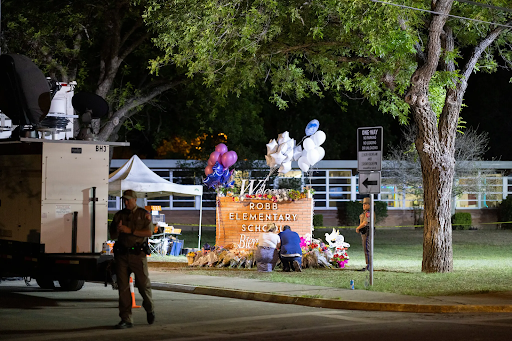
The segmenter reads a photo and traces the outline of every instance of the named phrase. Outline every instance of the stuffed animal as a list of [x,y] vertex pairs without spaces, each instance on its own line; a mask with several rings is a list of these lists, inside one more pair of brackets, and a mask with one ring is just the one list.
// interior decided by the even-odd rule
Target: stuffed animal
[[329,247],[335,249],[335,251],[341,250],[341,249],[350,247],[349,243],[344,242],[344,236],[339,234],[339,231],[333,228],[332,233],[328,234],[329,233],[325,233],[326,240],[329,244]]

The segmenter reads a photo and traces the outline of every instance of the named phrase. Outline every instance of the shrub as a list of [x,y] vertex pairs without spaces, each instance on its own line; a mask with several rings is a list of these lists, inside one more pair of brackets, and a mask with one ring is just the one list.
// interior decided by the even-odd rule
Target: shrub
[[[337,202],[337,211],[338,221],[341,226],[359,226],[359,215],[363,212],[362,208],[362,204],[358,201],[349,201],[345,202]],[[379,201],[375,201],[374,204],[375,219],[375,223],[381,222],[384,218],[388,216],[387,207],[387,203]]]
[[[501,222],[505,222],[512,221],[512,196],[510,195],[509,195],[502,201],[498,207],[498,221]],[[512,224],[510,223],[504,223],[500,226],[505,229],[510,229],[512,228]]]
[[292,189],[300,191],[301,189],[301,179],[299,178],[280,178],[278,184],[278,189]]
[[462,212],[458,212],[453,215],[451,219],[452,223],[452,229],[454,230],[458,229],[459,230],[463,230],[470,229],[472,224],[472,220],[471,213]]
[[375,201],[374,204],[374,209],[376,217],[376,223],[380,223],[383,220],[388,216],[388,210],[387,203],[385,202],[379,201]]
[[323,226],[323,215],[321,214],[315,214],[313,217],[313,226],[315,227],[319,226]]

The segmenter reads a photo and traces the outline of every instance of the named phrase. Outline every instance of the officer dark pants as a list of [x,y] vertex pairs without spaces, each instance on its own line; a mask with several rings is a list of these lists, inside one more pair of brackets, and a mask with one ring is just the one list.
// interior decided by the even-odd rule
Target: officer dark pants
[[363,250],[364,250],[366,264],[368,267],[369,262],[369,258],[370,240],[368,234],[361,234]]
[[135,273],[135,283],[138,288],[138,290],[143,299],[142,305],[147,312],[154,312],[154,303],[153,305],[151,286],[148,271],[147,259],[145,254],[142,252],[137,255],[129,253],[115,256],[117,267],[117,276],[119,292],[119,316],[123,321],[132,322],[131,316],[132,300],[129,281],[131,272]]

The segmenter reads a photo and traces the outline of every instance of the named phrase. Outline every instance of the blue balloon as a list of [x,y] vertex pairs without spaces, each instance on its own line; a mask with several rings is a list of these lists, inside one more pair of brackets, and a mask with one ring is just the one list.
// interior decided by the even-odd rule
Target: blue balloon
[[218,162],[216,162],[214,166],[212,168],[214,172],[211,174],[214,174],[220,177],[223,175],[224,171],[224,167]]
[[217,161],[212,168],[214,172],[210,174],[202,181],[206,186],[210,188],[215,188],[222,185],[226,187],[230,187],[233,186],[234,182],[228,183],[229,180],[234,170],[229,170],[228,168],[224,169],[224,167]]
[[313,135],[319,128],[319,121],[315,119],[314,119],[307,124],[305,131],[306,135],[309,136]]
[[210,188],[213,188],[219,185],[220,181],[220,177],[215,174],[216,173],[212,173],[208,175],[206,179],[203,180],[203,183]]

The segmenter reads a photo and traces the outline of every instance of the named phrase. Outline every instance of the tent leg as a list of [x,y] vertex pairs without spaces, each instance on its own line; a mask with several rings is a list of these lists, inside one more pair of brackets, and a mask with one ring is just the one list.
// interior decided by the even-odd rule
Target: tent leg
[[199,226],[198,243],[198,249],[202,248],[201,247],[201,240],[202,226],[201,228],[202,220],[202,194],[200,197],[200,209]]

